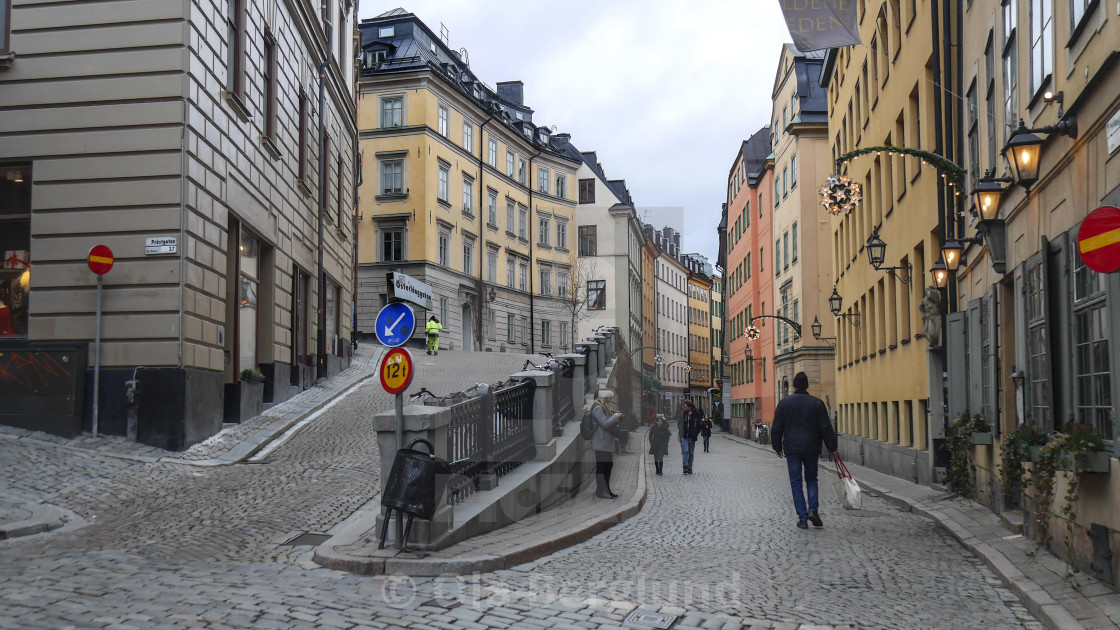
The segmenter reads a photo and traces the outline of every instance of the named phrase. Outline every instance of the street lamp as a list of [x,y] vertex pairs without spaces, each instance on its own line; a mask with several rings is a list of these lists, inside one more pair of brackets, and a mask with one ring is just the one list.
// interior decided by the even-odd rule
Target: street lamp
[[1004,148],[1003,153],[1008,162],[1013,166],[1016,182],[1027,190],[1028,194],[1031,186],[1038,180],[1039,170],[1040,152],[1043,139],[1039,138],[1036,133],[1056,134],[1065,135],[1071,138],[1076,138],[1078,131],[1076,117],[1070,116],[1053,125],[1029,129],[1025,126],[1023,119],[1019,120],[1019,125]]
[[964,244],[954,239],[949,239],[941,248],[941,253],[946,266],[949,271],[956,272],[959,267],[961,260],[961,255],[964,248]]
[[850,318],[854,326],[859,327],[859,312],[848,314],[841,313],[843,299],[839,294],[835,285],[833,293],[828,299],[830,310],[835,317],[840,318]]
[[936,288],[941,289],[945,288],[947,286],[948,278],[948,269],[940,257],[930,270],[933,284]]
[[[1005,221],[998,218],[998,208],[1004,190],[999,182],[1014,183],[1014,179],[1003,177],[993,177],[989,170],[978,182],[976,187],[973,191],[980,214],[979,235],[961,240],[965,243],[975,243],[986,242],[993,268],[997,273],[1004,274],[1006,267],[1005,257],[1006,251],[1006,242]],[[954,258],[952,252],[947,249],[953,241],[942,247],[942,254],[948,269],[955,272],[959,263],[959,256]]]
[[819,320],[815,315],[813,325],[812,323],[811,328],[814,339],[827,342],[830,341],[836,341],[836,337],[821,337],[822,325]]
[[911,283],[912,268],[910,264],[900,266],[882,267],[885,260],[887,244],[880,238],[879,233],[880,226],[876,226],[866,244],[866,248],[871,266],[877,270],[885,270],[890,272],[894,275],[895,270],[907,270],[907,274],[905,278],[899,278],[900,281],[908,285]]
[[489,303],[493,303],[496,299],[496,293],[495,288],[491,287],[487,295]]

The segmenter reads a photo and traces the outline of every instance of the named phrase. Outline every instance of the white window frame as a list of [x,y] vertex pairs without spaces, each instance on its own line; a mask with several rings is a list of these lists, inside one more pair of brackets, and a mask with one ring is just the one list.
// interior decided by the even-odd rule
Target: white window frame
[[438,165],[437,198],[442,201],[449,204],[449,185],[450,167],[445,167],[442,165]]
[[438,134],[446,138],[449,138],[449,108],[441,103],[438,107]]
[[463,147],[468,153],[473,153],[473,125],[469,120],[463,120]]
[[490,190],[488,193],[488,225],[496,227],[498,223],[497,204],[498,195],[496,191]]
[[[405,186],[406,178],[405,174],[406,162],[403,158],[393,158],[379,160],[379,195],[404,195],[406,190]],[[388,190],[386,183],[387,177],[399,177],[399,190]],[[400,172],[387,175],[385,167],[396,165],[400,167]]]
[[538,167],[538,172],[537,191],[543,193],[550,194],[550,179],[551,175],[550,170],[544,167]]
[[551,217],[548,215],[538,215],[538,245],[549,247],[550,245],[551,221]]
[[493,168],[497,168],[497,147],[498,149],[497,141],[492,138],[490,138],[488,142],[488,161],[489,165]]
[[[393,128],[405,126],[405,95],[392,95],[390,96],[384,96],[380,98],[379,114],[380,118],[379,122],[380,128]],[[395,101],[399,106],[399,111],[394,112],[392,116],[393,120],[386,120],[386,104]]]
[[556,222],[556,230],[557,234],[556,239],[556,249],[567,250],[568,248],[568,244],[567,231],[568,221],[557,217]]
[[473,215],[473,179],[464,176],[463,181],[463,212],[470,215]]

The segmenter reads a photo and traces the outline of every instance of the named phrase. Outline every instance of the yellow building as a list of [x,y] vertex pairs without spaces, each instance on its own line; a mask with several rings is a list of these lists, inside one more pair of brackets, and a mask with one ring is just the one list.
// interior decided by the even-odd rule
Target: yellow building
[[358,124],[363,183],[360,189],[357,318],[357,332],[371,334],[376,313],[387,300],[386,273],[399,270],[433,287],[432,312],[444,325],[440,348],[512,352],[571,351],[572,287],[575,264],[574,208],[576,204],[575,173],[578,163],[563,154],[548,128],[532,123],[533,110],[524,104],[522,82],[499,83],[495,91],[481,82],[463,59],[414,15],[398,9],[361,23],[362,45]]
[[687,305],[689,368],[689,390],[691,399],[700,403],[708,414],[712,410],[708,389],[712,387],[711,296],[712,285],[710,265],[700,255],[686,255],[681,257],[689,271],[687,290]]
[[[840,316],[836,321],[836,397],[842,455],[850,460],[901,477],[928,483],[933,478],[932,439],[944,437],[944,418],[939,415],[927,421],[927,410],[941,408],[930,397],[940,398],[940,364],[927,363],[940,355],[929,352],[919,311],[926,285],[925,270],[938,259],[940,239],[939,217],[945,217],[946,197],[953,194],[932,164],[884,150],[844,161],[839,170],[863,187],[863,201],[850,213],[832,219],[833,274]],[[827,89],[831,151],[834,160],[851,151],[888,145],[944,153],[939,136],[941,125],[934,106],[937,71],[952,67],[940,61],[947,54],[935,36],[929,2],[883,2],[859,2],[859,33],[865,45],[833,50],[826,55],[822,83]],[[902,267],[892,272],[871,267],[866,245],[878,227],[878,236],[887,246],[883,267]],[[812,181],[815,189],[826,182]],[[932,388],[930,374],[938,376]]]

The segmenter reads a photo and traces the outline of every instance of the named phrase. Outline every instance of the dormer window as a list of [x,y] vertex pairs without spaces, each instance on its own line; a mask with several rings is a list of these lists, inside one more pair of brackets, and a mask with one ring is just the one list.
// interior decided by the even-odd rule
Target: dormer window
[[378,33],[378,38],[387,38],[394,37],[395,33],[395,26],[384,26],[379,28]]

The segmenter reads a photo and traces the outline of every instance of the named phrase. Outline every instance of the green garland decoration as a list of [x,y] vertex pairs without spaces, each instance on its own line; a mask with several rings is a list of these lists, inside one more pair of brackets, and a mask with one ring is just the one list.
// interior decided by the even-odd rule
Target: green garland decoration
[[887,152],[901,154],[918,158],[934,167],[944,178],[950,186],[959,187],[963,185],[965,170],[953,162],[941,156],[924,150],[891,146],[877,146],[858,149],[842,155],[836,160],[836,171],[840,170],[840,165],[854,158],[873,153]]

